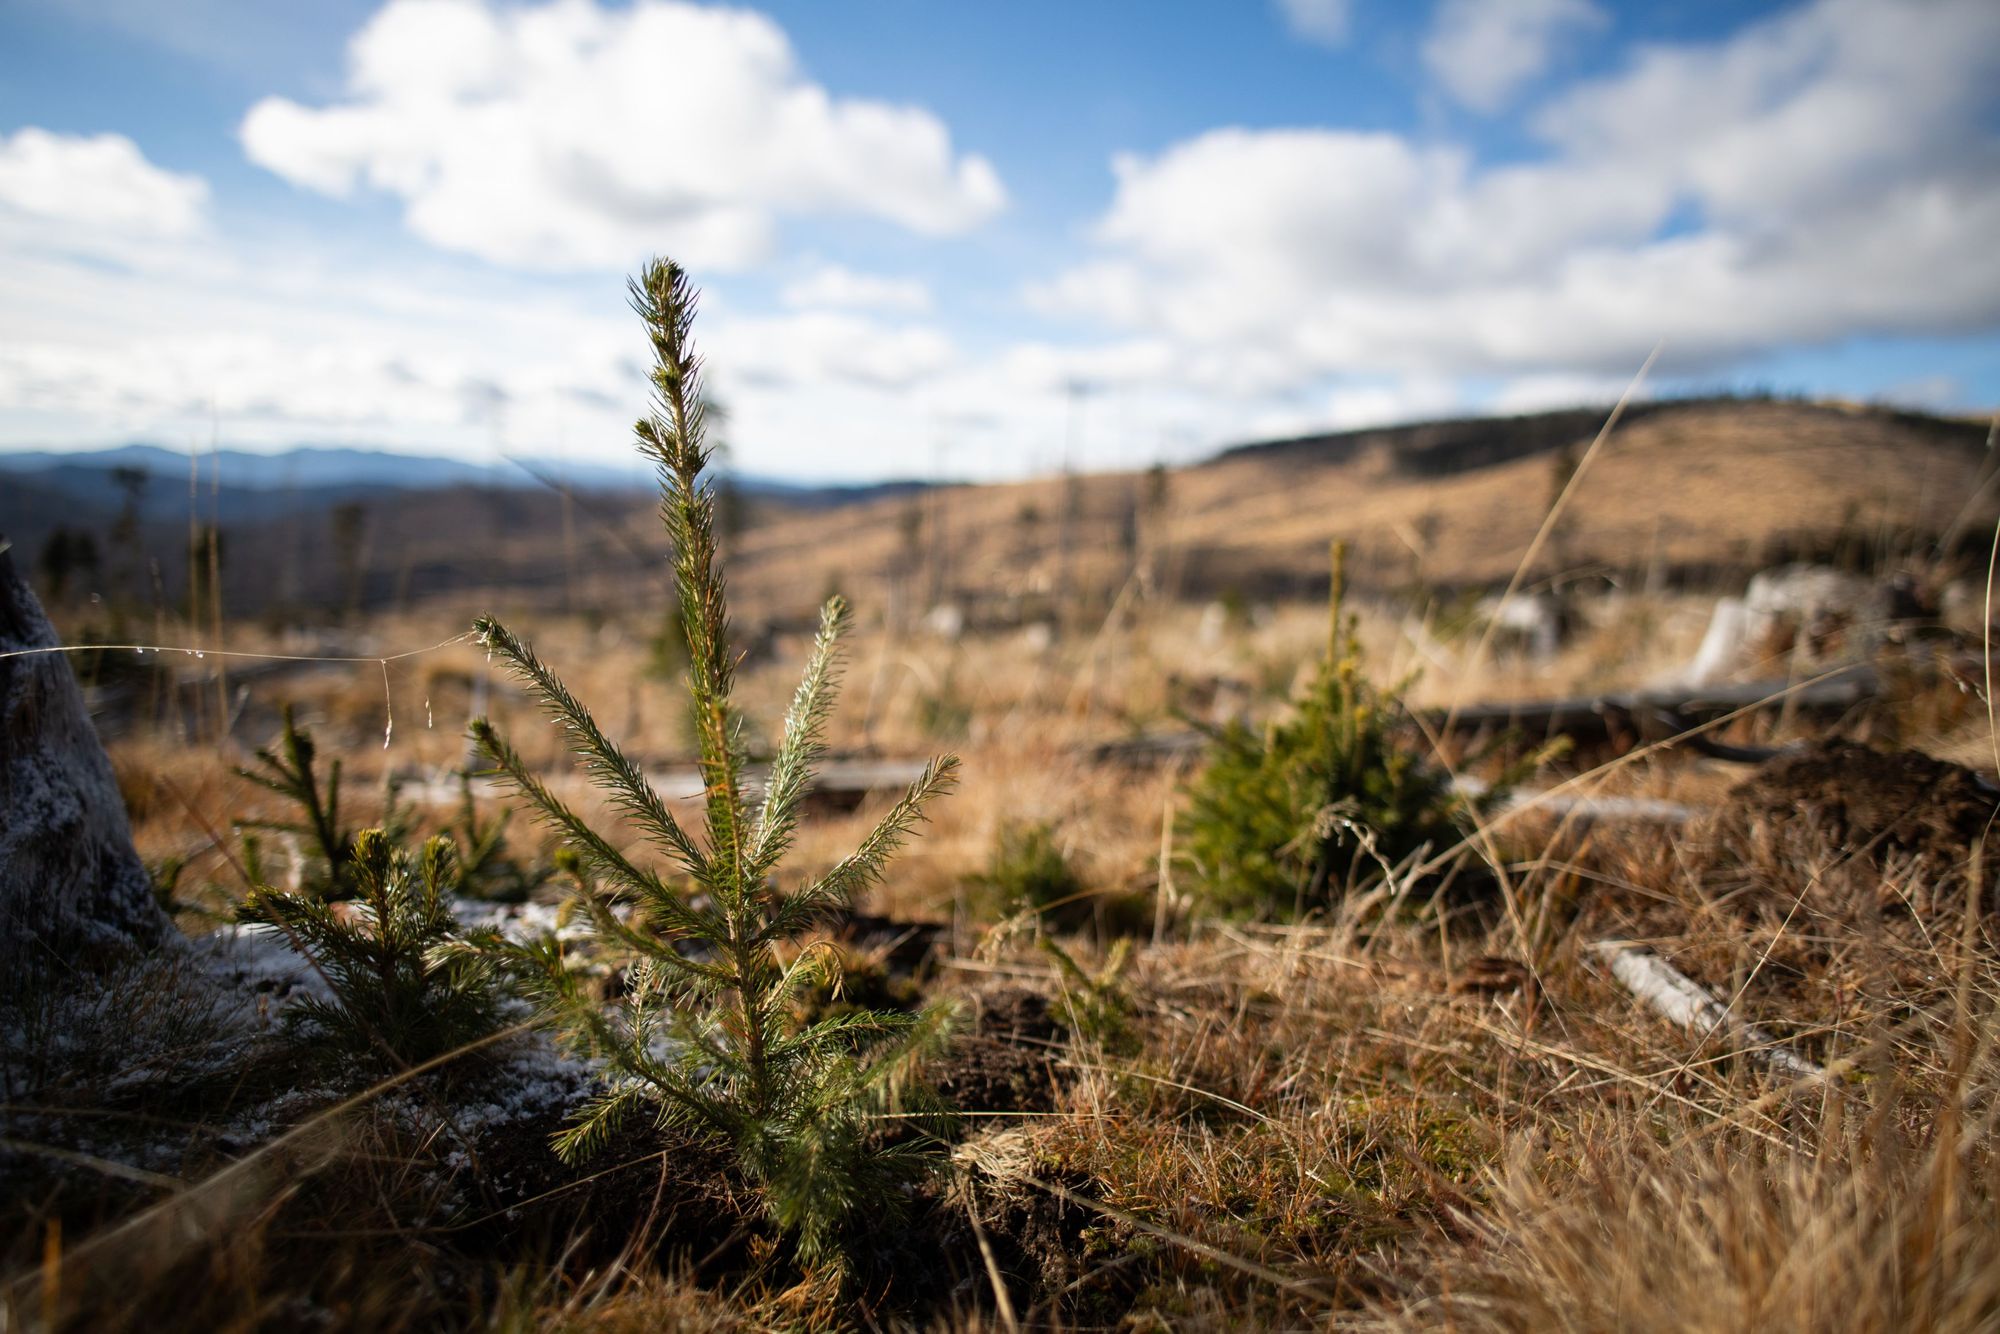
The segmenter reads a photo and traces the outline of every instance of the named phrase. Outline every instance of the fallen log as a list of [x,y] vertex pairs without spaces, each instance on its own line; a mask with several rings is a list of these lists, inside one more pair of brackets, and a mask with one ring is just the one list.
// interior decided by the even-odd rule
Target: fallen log
[[1598,941],[1588,948],[1604,961],[1613,978],[1660,1016],[1698,1034],[1702,1040],[1717,1034],[1725,1035],[1747,1054],[1794,1078],[1818,1078],[1826,1073],[1822,1067],[1802,1057],[1757,1026],[1734,1016],[1723,1002],[1654,952],[1624,941]]
[[1873,697],[1879,686],[1876,672],[1859,664],[1806,683],[1771,680],[1732,685],[1680,686],[1549,700],[1479,704],[1456,710],[1430,710],[1418,715],[1434,731],[1470,732],[1512,730],[1546,739],[1565,735],[1580,743],[1608,741],[1620,736],[1649,743],[1678,741],[1713,757],[1758,764],[1779,754],[1777,748],[1728,746],[1692,729],[1729,714],[1778,706],[1798,715],[1840,715]]
[[[1431,730],[1474,731],[1507,728],[1531,734],[1609,738],[1621,720],[1651,740],[1669,740],[1714,717],[1767,704],[1785,704],[1800,713],[1842,712],[1872,696],[1877,686],[1872,670],[1857,667],[1795,689],[1785,682],[1618,693],[1590,697],[1477,705],[1462,709],[1453,717],[1443,710],[1428,710],[1415,715]],[[817,777],[811,798],[824,808],[852,809],[876,793],[905,789],[922,771],[925,761],[886,756],[827,760]],[[1517,795],[1515,804],[1534,800],[1539,810],[1580,819],[1682,825],[1701,814],[1698,808],[1645,798],[1567,796],[1537,800],[1532,792]],[[1083,746],[1082,755],[1093,762],[1145,768],[1200,752],[1212,737],[1208,730],[1193,728],[1117,739]],[[703,783],[697,769],[658,770],[648,777],[669,801],[700,797]],[[1778,754],[1778,749],[1724,746],[1696,734],[1686,744],[1715,758],[1755,764]],[[413,783],[402,788],[404,798],[426,805],[449,805],[461,798],[456,779]],[[762,782],[762,766],[750,766],[743,778],[752,791]],[[497,795],[498,788],[475,781],[475,795]]]
[[[822,808],[853,809],[873,794],[904,791],[922,775],[929,761],[921,759],[863,757],[822,761],[807,799]],[[401,784],[397,793],[403,800],[426,806],[456,805],[462,798],[462,787],[456,774]],[[648,771],[647,779],[662,798],[671,801],[697,800],[705,793],[699,770],[691,767]],[[768,771],[767,765],[748,765],[741,779],[747,794],[753,798],[760,792]],[[503,785],[482,778],[470,780],[472,793],[477,798],[501,797],[507,790]]]
[[1665,799],[1639,796],[1599,796],[1572,794],[1550,795],[1525,789],[1514,791],[1500,808],[1503,813],[1530,807],[1536,814],[1580,824],[1610,822],[1676,828],[1690,824],[1708,812],[1706,808]]
[[[1583,744],[1602,743],[1621,735],[1643,742],[1684,744],[1713,758],[1758,764],[1779,754],[1779,748],[1730,746],[1692,730],[1726,715],[1768,707],[1786,708],[1799,715],[1840,715],[1873,697],[1879,687],[1875,671],[1867,666],[1854,666],[1805,684],[1779,680],[1715,686],[1658,688],[1553,699],[1481,703],[1453,710],[1439,708],[1415,711],[1412,718],[1431,734],[1515,731],[1538,741],[1565,735]],[[1086,752],[1092,760],[1142,766],[1197,752],[1207,746],[1211,733],[1199,727],[1116,739],[1091,745]]]

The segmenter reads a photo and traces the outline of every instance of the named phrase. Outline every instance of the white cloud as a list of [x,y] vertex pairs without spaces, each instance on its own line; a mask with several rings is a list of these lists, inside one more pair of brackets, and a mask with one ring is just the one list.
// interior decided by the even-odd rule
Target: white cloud
[[641,0],[629,9],[576,0],[519,8],[482,0],[391,0],[350,43],[347,98],[317,109],[274,97],[253,106],[240,131],[249,158],[304,188],[342,198],[365,186],[403,199],[409,228],[436,245],[527,268],[621,267],[648,251],[668,251],[697,268],[738,269],[768,256],[784,217],[839,214],[878,218],[929,236],[961,232],[989,218],[1006,203],[1001,181],[984,157],[955,154],[946,126],[925,109],[833,95],[805,77],[781,28],[760,14],[657,0]]
[[1464,154],[1450,150],[1415,150],[1397,136],[1321,130],[1256,131],[1217,130],[1173,147],[1154,159],[1123,155],[1112,164],[1118,183],[1114,203],[1096,228],[1096,237],[1115,257],[1075,269],[1029,294],[1040,309],[1098,315],[1134,327],[1157,323],[1187,339],[1218,342],[1265,331],[1270,315],[1308,294],[1372,281],[1372,275],[1408,270],[1413,219],[1459,187],[1467,167]]
[[[1161,452],[1185,459],[1228,441],[1485,409],[1514,411],[1613,398],[1658,339],[1669,340],[1663,379],[1718,370],[1737,358],[1864,333],[1944,335],[2000,328],[2000,276],[1989,256],[2000,227],[1999,8],[1969,0],[1906,7],[1823,0],[1709,45],[1641,47],[1619,71],[1542,102],[1524,122],[1541,152],[1495,167],[1450,140],[1330,129],[1218,129],[1147,155],[1122,155],[1089,253],[1032,291],[1042,312],[1083,322],[1031,342],[934,318],[928,288],[908,278],[795,261],[775,313],[746,314],[753,287],[713,282],[698,333],[742,468],[801,477],[926,472],[944,448],[955,474],[1053,469],[1069,435],[1068,386],[1086,384],[1075,439],[1084,466],[1138,466]],[[127,161],[181,186],[144,207],[25,206],[0,177],[0,442],[206,439],[213,403],[229,444],[338,440],[431,450],[624,457],[643,396],[643,344],[612,273],[564,284],[496,270],[470,285],[463,265],[410,246],[357,258],[206,225],[205,187],[146,165],[133,148]],[[603,132],[620,53],[579,40],[528,44],[517,25],[560,22],[627,41],[660,3],[612,11],[574,0],[536,9],[402,2],[357,42],[348,92],[326,109],[269,103],[292,175],[328,192],[386,190],[453,246],[546,267],[692,242],[746,257],[796,215],[860,209],[783,193],[788,149],[765,144],[662,214],[614,173],[593,189],[549,189],[583,164],[623,163],[637,135]],[[771,37],[780,73],[746,81],[707,60],[703,77],[768,97],[806,89],[778,32],[753,16],[706,10],[746,50]],[[965,164],[939,132],[932,182],[949,197]],[[77,238],[112,223],[153,229],[91,246]],[[413,14],[442,25],[420,39],[381,25]],[[671,195],[686,162],[636,180]],[[36,140],[0,138],[0,163]],[[826,119],[853,104],[818,95]],[[513,136],[507,118],[545,118]]]
[[[1545,373],[1514,378],[1501,386],[1485,403],[1486,410],[1501,415],[1522,415],[1569,408],[1602,406],[1615,402],[1632,384],[1631,376],[1607,376],[1565,373]],[[1636,397],[1649,397],[1648,386],[1640,385]]]
[[199,177],[166,171],[150,163],[131,140],[120,135],[72,136],[26,126],[10,136],[0,135],[0,206],[35,220],[75,226],[123,236],[178,237],[193,234],[203,226],[209,194],[207,184]]
[[[458,265],[371,264],[344,253],[336,260],[292,241],[268,246],[211,235],[175,247],[129,247],[115,269],[76,255],[49,223],[40,233],[0,234],[10,262],[0,266],[0,445],[207,440],[213,413],[226,443],[247,448],[328,440],[493,459],[498,452],[618,459],[630,456],[630,423],[646,404],[645,343],[613,278],[565,292],[544,281],[495,274],[469,287]],[[828,477],[919,467],[930,458],[935,407],[954,402],[935,387],[967,373],[951,340],[938,329],[831,310],[752,318],[733,311],[725,293],[706,303],[697,333],[714,389],[732,411],[728,435],[742,467],[774,475]]]
[[1333,375],[1628,375],[1664,337],[1667,373],[1710,369],[1750,353],[1865,334],[1945,334],[1990,329],[2000,320],[2000,269],[1989,256],[2000,215],[2000,141],[1991,124],[2000,70],[2000,9],[1986,0],[1942,0],[1906,6],[1823,0],[1710,45],[1644,48],[1626,69],[1545,105],[1531,122],[1549,149],[1540,160],[1483,169],[1462,149],[1385,134],[1322,130],[1215,130],[1150,156],[1117,159],[1115,197],[1096,228],[1099,254],[1029,291],[1038,308],[1173,341],[1176,366],[1237,362],[1257,348],[1268,391]]
[[1453,416],[1469,410],[1463,388],[1451,377],[1407,376],[1393,378],[1341,383],[1324,392],[1296,395],[1254,412],[1237,434],[1239,439],[1279,439],[1398,425]]
[[178,443],[207,438],[212,411],[230,443],[255,446],[331,440],[477,454],[504,442],[547,450],[561,435],[594,435],[615,451],[644,396],[644,382],[624,365],[639,350],[611,288],[600,312],[497,280],[469,293],[448,275],[327,263],[294,243],[265,249],[212,240],[167,251],[131,250],[116,269],[74,258],[62,246],[18,247],[0,270],[0,439],[35,442],[53,421],[76,440],[150,439]]
[[[207,226],[184,238],[112,237],[103,246],[77,246],[78,222],[0,211],[0,445],[92,445],[138,439],[182,445],[206,441],[215,421],[226,444],[251,448],[334,441],[492,459],[499,453],[629,459],[631,423],[647,400],[644,341],[614,276],[566,285],[496,272],[470,284],[456,261],[325,252],[294,236],[268,240]],[[937,386],[970,376],[949,336],[930,325],[826,309],[747,317],[724,288],[705,302],[698,335],[714,388],[733,411],[728,434],[743,468],[782,476],[831,477],[923,468],[932,457],[938,411],[954,401]],[[982,400],[1004,410],[1010,401],[997,392]]]
[[1320,415],[1325,428],[1347,429],[1403,423],[1448,416],[1465,408],[1464,396],[1455,381],[1443,376],[1406,376],[1389,382],[1337,388],[1330,396],[1324,411]]
[[1421,51],[1425,66],[1455,99],[1470,108],[1489,113],[1500,110],[1523,88],[1548,70],[1563,40],[1574,34],[1606,26],[1606,15],[1590,0],[1440,0]]
[[1278,7],[1288,29],[1298,38],[1319,45],[1336,48],[1345,44],[1349,35],[1351,21],[1350,0],[1277,0]]
[[1949,374],[1935,374],[1897,382],[1878,391],[1873,397],[1876,401],[1934,412],[1962,412],[1971,406],[1964,382]]
[[954,353],[950,339],[934,328],[885,326],[855,315],[825,311],[809,311],[780,317],[735,319],[716,322],[707,330],[705,358],[725,388],[734,383],[759,388],[841,383],[896,390],[910,389],[937,374],[952,362]]
[[1886,4],[1876,0],[1820,0],[1712,46],[1648,47],[1618,76],[1585,85],[1541,109],[1533,119],[1536,130],[1567,157],[1599,176],[1618,163],[1698,202],[1716,223],[1772,229],[1811,224],[1820,210],[1867,204],[1869,197],[1993,175],[2000,156],[1990,117],[2000,68],[2000,8],[1981,0],[1935,0],[1922,4]]
[[920,314],[931,307],[930,290],[920,281],[858,272],[836,265],[826,265],[784,287],[779,297],[786,305],[799,308],[871,309]]

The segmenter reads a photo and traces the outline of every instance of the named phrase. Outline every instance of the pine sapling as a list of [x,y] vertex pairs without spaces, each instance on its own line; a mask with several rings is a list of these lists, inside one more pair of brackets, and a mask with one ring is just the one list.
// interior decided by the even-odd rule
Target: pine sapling
[[[293,706],[286,704],[282,713],[282,732],[277,744],[256,751],[257,766],[238,768],[238,775],[293,802],[302,814],[296,820],[254,820],[238,822],[241,829],[284,833],[312,844],[318,860],[311,874],[300,879],[311,882],[322,898],[346,898],[351,892],[352,837],[341,826],[339,815],[342,760],[333,758],[323,784],[316,768],[317,752],[311,733],[297,726]],[[243,848],[247,863],[261,871],[259,843],[246,833]]]
[[744,729],[731,704],[734,665],[717,543],[718,502],[709,482],[697,359],[690,339],[696,296],[680,267],[656,260],[630,288],[634,307],[647,327],[655,360],[653,409],[636,427],[639,446],[658,466],[686,653],[686,682],[705,791],[702,837],[684,828],[641,771],[528,645],[495,620],[477,621],[478,634],[561,724],[584,768],[624,819],[673,869],[663,873],[584,821],[543,782],[486,719],[473,723],[474,738],[495,769],[583,863],[577,898],[599,935],[631,957],[623,999],[606,1007],[587,995],[554,940],[502,946],[540,1001],[578,1046],[606,1060],[610,1077],[605,1093],[577,1111],[555,1148],[572,1159],[598,1149],[630,1118],[641,1116],[727,1142],[776,1223],[808,1262],[837,1262],[856,1225],[896,1207],[908,1177],[934,1159],[923,1137],[883,1145],[879,1115],[921,1095],[910,1076],[917,1056],[942,1034],[942,1015],[859,1011],[805,1022],[799,1002],[812,987],[837,975],[838,959],[830,945],[800,945],[808,932],[878,879],[934,798],[954,781],[955,758],[936,759],[854,851],[823,874],[781,889],[778,868],[794,839],[838,681],[837,643],[847,612],[839,598],[828,601],[759,801],[746,791]]
[[1272,725],[1261,735],[1238,723],[1216,732],[1212,761],[1192,787],[1184,848],[1206,899],[1228,912],[1294,914],[1328,905],[1343,896],[1356,880],[1429,849],[1455,844],[1468,810],[1441,770],[1431,765],[1400,735],[1401,699],[1410,682],[1380,687],[1364,672],[1357,625],[1345,608],[1344,547],[1335,547],[1326,657],[1289,718]]
[[553,876],[558,867],[533,861],[523,862],[509,848],[508,832],[514,812],[505,806],[488,819],[480,815],[468,773],[460,773],[460,810],[450,829],[459,849],[458,892],[467,897],[499,903],[523,903]]
[[1045,928],[1059,930],[1076,930],[1089,925],[1094,917],[1093,892],[1062,847],[1056,831],[1050,824],[1005,822],[999,830],[985,870],[971,879],[994,896],[1001,916],[1025,910],[1036,914]]
[[1072,1032],[1111,1055],[1131,1055],[1137,1050],[1138,1040],[1131,1023],[1135,1000],[1124,980],[1132,962],[1132,937],[1117,937],[1097,971],[1088,971],[1055,939],[1045,935],[1038,938],[1037,945],[1056,965],[1063,1004]]
[[[356,835],[342,822],[342,761],[336,755],[321,778],[317,748],[310,731],[297,725],[293,707],[287,703],[282,711],[282,731],[275,745],[257,750],[255,767],[238,767],[238,775],[283,797],[299,809],[296,819],[238,821],[242,835],[241,859],[251,884],[265,883],[263,848],[257,833],[283,833],[293,845],[295,886],[328,900],[348,899],[356,892],[354,854]],[[410,832],[410,811],[398,801],[394,777],[386,782],[380,827],[391,843],[400,843]]]
[[353,903],[334,905],[309,892],[258,887],[240,908],[239,919],[279,929],[326,980],[331,999],[307,998],[287,1010],[287,1030],[309,1050],[335,1064],[357,1064],[380,1074],[429,1061],[485,1037],[495,1026],[498,968],[489,955],[462,947],[449,896],[460,880],[456,854],[449,837],[431,837],[414,859],[379,829],[367,829],[352,839]]

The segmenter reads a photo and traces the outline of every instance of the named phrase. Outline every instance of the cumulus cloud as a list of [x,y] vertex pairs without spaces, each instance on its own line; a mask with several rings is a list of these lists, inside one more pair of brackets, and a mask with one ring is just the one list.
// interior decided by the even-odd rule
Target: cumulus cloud
[[1464,409],[1466,399],[1460,386],[1447,376],[1404,376],[1391,381],[1339,387],[1333,391],[1319,417],[1322,428],[1347,429],[1401,423],[1452,415]]
[[[1556,372],[1517,377],[1500,386],[1485,402],[1485,409],[1497,414],[1526,414],[1569,408],[1603,406],[1614,402],[1633,386],[1632,377],[1594,375]],[[1633,397],[1640,399],[1650,397],[1649,385],[1639,384]]]
[[[805,477],[928,470],[948,437],[953,473],[1054,468],[1070,428],[1068,388],[1089,386],[1077,458],[1098,467],[1193,455],[1232,440],[1483,409],[1521,410],[1612,398],[1663,336],[1665,380],[1727,369],[1733,360],[1856,335],[1987,333],[2000,324],[2000,276],[1989,255],[2000,226],[2000,9],[1979,0],[1908,5],[1818,0],[1714,43],[1638,47],[1618,70],[1536,103],[1521,122],[1531,150],[1496,165],[1449,139],[1331,129],[1220,129],[1113,162],[1113,190],[1079,262],[1034,286],[1034,305],[1074,324],[1009,344],[1005,328],[952,332],[921,282],[827,264],[790,267],[775,311],[744,304],[760,287],[717,283],[698,332],[742,467]],[[205,439],[212,404],[233,444],[335,439],[435,450],[623,455],[645,390],[640,341],[610,273],[572,284],[495,270],[469,289],[462,265],[411,247],[365,260],[208,228],[202,182],[160,171],[126,143],[99,174],[22,169],[103,141],[21,131],[0,146],[0,439]],[[386,192],[407,205],[412,227],[457,249],[538,267],[626,264],[630,251],[665,249],[708,265],[754,255],[793,216],[845,212],[920,227],[827,182],[874,177],[857,154],[808,154],[818,174],[794,178],[785,98],[799,98],[837,140],[857,105],[812,89],[776,29],[754,16],[643,1],[633,10],[570,0],[538,8],[397,0],[356,40],[346,92],[329,106],[264,103],[244,131],[309,190]],[[757,103],[716,113],[729,160],[674,158],[605,107],[644,94],[672,110],[710,90],[624,73],[624,50],[667,17],[688,27],[689,74]],[[927,197],[937,226],[970,218],[964,158],[925,113],[884,107],[891,153],[911,123],[932,125],[937,150],[884,198]],[[136,229],[113,244],[78,244],[79,235],[113,225]],[[565,43],[524,36],[531,21],[572,32]],[[1894,396],[1947,398],[1940,386],[1902,386]]]
[[1351,18],[1349,0],[1277,0],[1278,9],[1288,29],[1298,38],[1322,46],[1339,47],[1345,44],[1349,35]]
[[0,206],[39,222],[86,228],[125,236],[182,237],[198,232],[204,222],[210,190],[200,177],[171,172],[153,165],[130,139],[116,134],[81,136],[53,133],[37,127],[25,127],[10,136],[0,135]]
[[1174,339],[1185,365],[1261,348],[1270,388],[1333,374],[1627,374],[1665,337],[1668,371],[1707,370],[1780,345],[1824,343],[1859,334],[1945,334],[1989,327],[2000,318],[2000,273],[1988,256],[2000,213],[2000,141],[1991,128],[2000,58],[2000,10],[1985,0],[1938,0],[1921,6],[1821,0],[1712,45],[1644,47],[1627,68],[1549,101],[1530,121],[1546,149],[1537,160],[1482,168],[1467,151],[1390,134],[1321,130],[1215,130],[1150,156],[1117,159],[1115,197],[1095,229],[1099,254],[1029,291],[1037,307]]
[[838,382],[899,390],[911,388],[946,368],[954,357],[950,338],[934,328],[885,326],[859,316],[831,311],[811,311],[786,316],[725,320],[712,325],[704,341],[707,360],[725,386],[733,381],[764,387]]
[[[483,451],[497,441],[551,443],[565,432],[596,433],[614,449],[645,391],[642,376],[620,364],[635,348],[611,294],[598,314],[518,288],[463,294],[423,274],[375,272],[348,263],[332,270],[291,245],[283,255],[202,245],[167,256],[143,255],[114,271],[55,252],[24,254],[0,272],[0,426],[12,438],[39,439],[50,422],[88,440],[151,439],[178,442],[206,433],[212,412],[232,443],[279,444],[332,439],[434,450]],[[579,391],[596,391],[616,410],[583,406]]]
[[799,308],[867,309],[919,313],[931,308],[930,290],[920,281],[859,272],[836,265],[826,265],[784,287],[779,297],[786,305]]
[[[79,210],[62,219],[26,214],[9,201],[0,210],[0,443],[39,444],[204,440],[216,421],[229,444],[254,447],[331,440],[492,458],[494,451],[627,458],[632,420],[646,402],[645,348],[614,278],[566,285],[496,272],[469,286],[453,261],[319,252],[309,241],[237,236],[207,226],[179,238],[106,233],[101,244],[79,245]],[[949,337],[926,324],[825,307],[756,317],[742,313],[723,291],[707,307],[698,332],[715,388],[734,412],[729,433],[743,467],[790,475],[828,476],[873,467],[909,469],[932,456],[932,384],[966,372]],[[910,291],[890,283],[872,295],[909,301]],[[101,207],[86,215],[100,223],[126,216]],[[845,279],[818,288],[870,288]]]
[[[646,402],[645,348],[614,280],[570,294],[541,281],[498,274],[470,289],[455,265],[338,261],[298,245],[235,244],[212,236],[170,251],[145,249],[113,269],[58,247],[23,248],[0,267],[0,442],[30,443],[205,439],[216,418],[227,442],[250,446],[329,440],[489,457],[496,451],[617,459],[630,457],[630,423]],[[697,331],[714,389],[731,410],[729,437],[742,467],[774,474],[824,477],[876,468],[906,470],[930,458],[936,405],[961,403],[937,386],[967,373],[951,340],[938,329],[835,310],[747,317],[720,299],[708,306]]]
[[1902,381],[1886,387],[1874,396],[1878,401],[1936,412],[1964,411],[1970,404],[1964,383],[1952,374],[1935,374]]
[[1520,90],[1547,71],[1565,37],[1606,26],[1605,14],[1590,0],[1441,0],[1422,48],[1423,64],[1453,98],[1472,109],[1492,113],[1504,107]]
[[352,39],[345,98],[319,108],[271,97],[252,107],[239,132],[249,158],[303,188],[342,198],[365,186],[402,199],[409,228],[434,244],[510,265],[535,268],[619,267],[648,251],[665,250],[700,268],[739,269],[770,254],[782,218],[804,215],[859,215],[935,236],[976,227],[1005,205],[1005,190],[987,159],[955,152],[945,125],[926,109],[831,95],[804,75],[782,29],[761,14],[657,0],[616,8],[585,0],[518,8],[487,0],[392,0]]

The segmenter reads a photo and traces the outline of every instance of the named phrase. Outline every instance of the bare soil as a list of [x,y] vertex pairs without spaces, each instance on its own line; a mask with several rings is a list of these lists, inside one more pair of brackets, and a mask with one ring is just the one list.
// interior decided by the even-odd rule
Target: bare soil
[[[1810,838],[1839,849],[1846,868],[1867,873],[1837,877],[1851,884],[1882,883],[1879,872],[1901,865],[1917,873],[1917,880],[1935,889],[1960,885],[1976,853],[1984,858],[1994,850],[1993,825],[2000,808],[2000,789],[1968,768],[1911,750],[1881,751],[1846,740],[1828,738],[1769,761],[1731,791],[1715,826],[1718,854],[1750,867],[1771,864],[1773,857]],[[1913,903],[1905,894],[1881,894],[1877,907],[1906,906],[1921,912],[1958,907],[1959,897],[1930,894]]]
[[968,999],[972,1014],[966,1030],[932,1070],[933,1087],[963,1113],[1039,1112],[1052,1110],[1058,1085],[1055,1065],[1065,1033],[1044,995],[1024,987],[1006,986],[972,994]]

